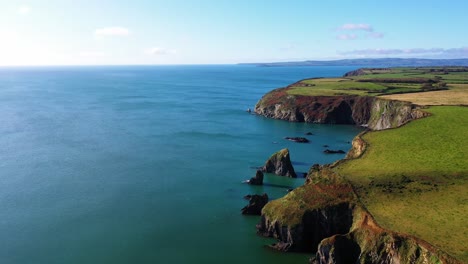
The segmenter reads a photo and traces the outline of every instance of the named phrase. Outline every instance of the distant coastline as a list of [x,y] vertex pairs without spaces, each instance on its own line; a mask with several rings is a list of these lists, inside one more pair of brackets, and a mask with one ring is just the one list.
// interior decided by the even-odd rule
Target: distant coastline
[[252,65],[264,67],[277,67],[300,66],[354,66],[367,67],[371,66],[388,67],[417,67],[430,66],[434,67],[441,66],[468,66],[468,58],[450,59],[433,59],[411,58],[369,58],[365,59],[353,59],[331,60],[326,60],[322,61],[318,60],[294,61],[287,62],[247,63],[239,63],[239,65]]

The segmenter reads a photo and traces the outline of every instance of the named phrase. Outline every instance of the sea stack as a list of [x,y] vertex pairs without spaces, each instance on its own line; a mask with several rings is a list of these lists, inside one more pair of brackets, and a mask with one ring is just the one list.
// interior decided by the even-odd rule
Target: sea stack
[[252,185],[261,185],[263,184],[263,180],[264,176],[262,171],[261,170],[257,170],[256,173],[255,177],[253,177],[249,180],[247,182]]
[[289,149],[285,148],[273,154],[266,162],[262,169],[263,172],[272,173],[277,174],[275,175],[285,176],[289,177],[296,178],[297,176],[292,165],[290,158]]

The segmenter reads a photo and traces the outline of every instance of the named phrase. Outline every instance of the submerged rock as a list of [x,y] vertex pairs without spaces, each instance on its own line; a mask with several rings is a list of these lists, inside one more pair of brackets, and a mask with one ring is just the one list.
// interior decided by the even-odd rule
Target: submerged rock
[[257,194],[251,195],[247,195],[243,198],[245,198],[249,200],[249,204],[243,208],[241,209],[242,213],[242,214],[255,215],[261,215],[261,211],[266,204],[267,204],[269,200],[268,196],[265,192],[263,195],[255,195]]
[[262,171],[261,170],[257,170],[256,173],[255,177],[252,177],[250,180],[246,181],[250,184],[255,185],[261,185],[263,184],[263,180],[264,176]]
[[272,173],[282,176],[286,176],[296,178],[297,176],[292,165],[290,158],[289,149],[285,148],[273,154],[266,162],[262,169],[263,172]]
[[341,150],[333,150],[327,149],[323,151],[324,153],[329,154],[345,154],[345,151]]
[[285,137],[286,140],[288,140],[299,143],[307,143],[311,142],[306,138],[302,137]]

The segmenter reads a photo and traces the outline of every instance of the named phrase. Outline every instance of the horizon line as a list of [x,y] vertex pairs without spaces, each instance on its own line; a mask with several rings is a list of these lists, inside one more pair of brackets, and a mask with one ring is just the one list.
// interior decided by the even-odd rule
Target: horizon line
[[372,57],[368,58],[353,58],[331,59],[313,59],[293,60],[289,60],[281,61],[281,60],[266,62],[245,62],[223,63],[191,63],[169,64],[33,64],[11,65],[0,65],[0,68],[29,67],[101,67],[124,66],[199,66],[222,65],[228,65],[251,64],[272,64],[277,63],[300,62],[305,62],[309,61],[322,62],[343,61],[348,60],[366,60],[395,59],[410,60],[414,59],[423,60],[468,60],[468,57],[464,58],[424,58],[412,57],[408,58],[396,57]]

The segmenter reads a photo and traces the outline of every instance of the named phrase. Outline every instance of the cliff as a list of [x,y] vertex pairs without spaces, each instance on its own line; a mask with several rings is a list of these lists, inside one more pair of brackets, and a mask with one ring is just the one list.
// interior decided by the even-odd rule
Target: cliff
[[323,264],[328,263],[462,263],[427,243],[417,238],[387,230],[379,226],[368,211],[363,207],[353,189],[352,185],[327,166],[314,168],[309,171],[307,180],[305,185],[291,192],[284,197],[270,202],[263,208],[261,222],[257,225],[258,233],[265,236],[277,238],[279,242],[271,246],[282,251],[298,251],[316,253],[310,262]]
[[425,112],[421,111],[419,106],[406,102],[383,99],[377,97],[353,95],[333,96],[314,96],[294,95],[288,94],[288,87],[274,90],[264,95],[255,107],[255,113],[269,118],[280,119],[295,122],[322,123],[327,124],[349,124],[365,126],[373,130],[380,130],[389,128],[398,127],[416,118],[420,118],[427,115]]

